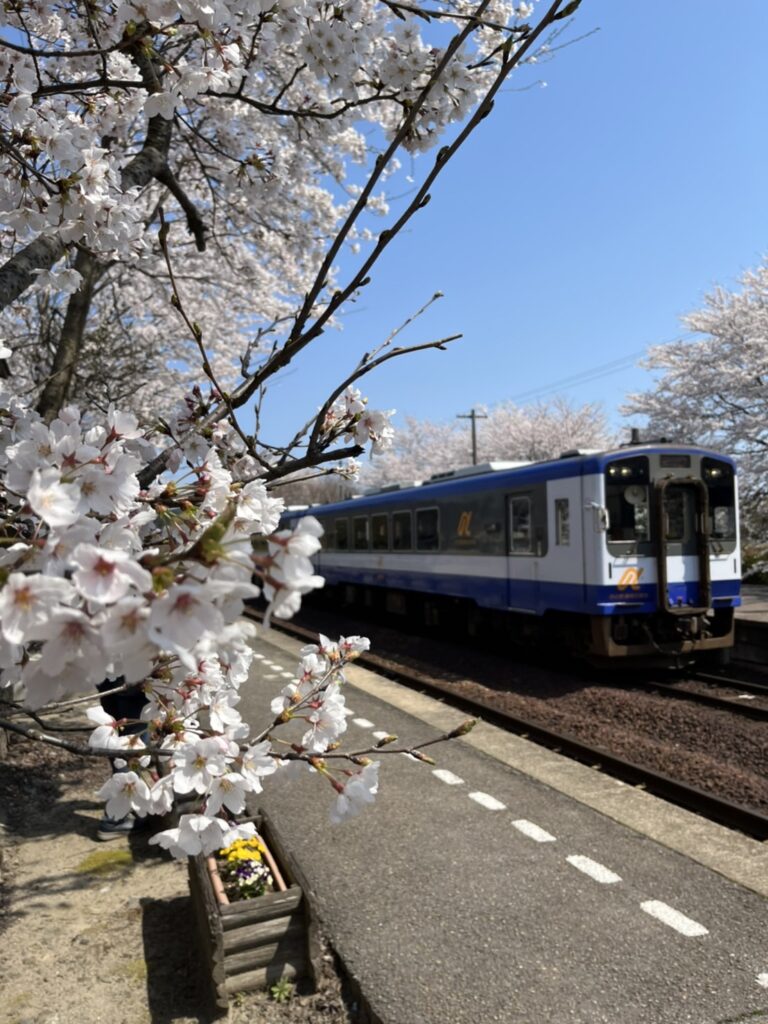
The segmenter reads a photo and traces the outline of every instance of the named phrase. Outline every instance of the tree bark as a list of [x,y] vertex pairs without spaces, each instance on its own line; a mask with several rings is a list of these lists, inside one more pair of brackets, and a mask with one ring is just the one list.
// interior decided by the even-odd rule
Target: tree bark
[[94,255],[80,250],[76,258],[74,268],[81,274],[82,280],[81,286],[71,297],[68,303],[60,338],[54,358],[52,372],[38,401],[37,410],[47,423],[52,420],[65,402],[70,389],[79,353],[81,349],[95,284],[101,273],[101,269]]
[[33,284],[38,270],[49,270],[65,253],[66,247],[59,237],[49,235],[45,235],[37,238],[7,261],[0,271],[0,308],[4,308],[14,301]]

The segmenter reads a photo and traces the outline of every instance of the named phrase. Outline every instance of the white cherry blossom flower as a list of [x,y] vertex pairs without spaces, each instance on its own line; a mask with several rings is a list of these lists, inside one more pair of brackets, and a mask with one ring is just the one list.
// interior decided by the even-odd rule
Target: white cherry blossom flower
[[376,761],[364,766],[361,770],[353,774],[343,786],[337,796],[330,813],[330,819],[333,824],[339,824],[351,817],[357,816],[366,806],[374,802],[375,795],[378,791],[378,770],[381,762]]
[[312,753],[322,753],[346,731],[345,699],[336,683],[329,685],[311,706],[310,714],[304,715],[310,726],[301,739],[302,747]]
[[81,517],[78,508],[80,497],[79,488],[74,484],[62,483],[60,471],[53,466],[42,470],[38,469],[33,470],[27,490],[27,500],[34,511],[51,527],[65,527],[73,524]]
[[26,575],[22,573],[11,573],[0,593],[0,628],[7,641],[16,644],[23,643],[33,630],[37,629],[49,620],[54,610],[63,602],[68,602],[74,599],[75,593],[73,587],[64,579],[42,575]]
[[180,657],[184,664],[195,671],[197,660],[192,652],[197,642],[206,635],[215,634],[224,627],[224,621],[220,611],[199,587],[191,584],[173,585],[164,595],[153,603],[148,622],[148,635],[160,648],[172,651]]
[[174,802],[173,781],[172,777],[169,775],[162,777],[153,784],[149,792],[149,804],[148,813],[154,815],[166,815],[172,810]]
[[263,791],[261,780],[266,777],[275,773],[277,769],[277,762],[270,754],[270,742],[265,740],[249,747],[242,751],[238,759],[239,772],[247,781],[252,792],[257,794]]
[[113,604],[128,594],[129,590],[134,587],[141,592],[151,591],[153,577],[125,552],[105,549],[89,544],[79,544],[74,550],[71,556],[71,563],[77,567],[72,577],[73,582],[78,590],[86,599],[104,604]]
[[150,838],[149,843],[159,845],[170,852],[172,856],[182,858],[199,854],[210,855],[239,838],[252,838],[256,833],[255,826],[249,823],[233,828],[220,818],[198,814],[196,815],[181,815],[179,827],[161,832]]
[[143,599],[138,597],[125,597],[107,609],[100,621],[99,626],[105,650],[112,659],[116,674],[124,676],[127,682],[139,682],[145,679],[151,672],[158,654],[157,648],[149,639],[146,628],[149,616],[149,607]]
[[87,709],[86,714],[90,721],[97,723],[88,740],[88,746],[102,749],[113,748],[117,749],[125,745],[119,731],[118,722],[100,706],[96,706]]
[[106,676],[108,658],[101,646],[99,635],[86,614],[74,608],[60,606],[54,609],[44,624],[33,627],[28,633],[31,638],[46,641],[42,649],[39,662],[40,669],[49,676],[56,676],[65,667],[75,667],[80,673],[83,684],[99,682]]
[[173,760],[173,785],[176,792],[181,794],[196,793],[203,794],[207,792],[214,779],[227,773],[227,746],[218,738],[209,738],[188,744],[175,754]]
[[113,773],[97,794],[102,799],[106,800],[106,813],[113,818],[122,818],[132,811],[142,817],[146,815],[150,808],[150,791],[146,782],[135,771],[119,771]]
[[240,814],[245,809],[246,794],[250,787],[244,777],[236,772],[230,772],[222,776],[214,779],[211,784],[205,807],[207,814],[213,815],[217,814],[224,807],[233,814]]

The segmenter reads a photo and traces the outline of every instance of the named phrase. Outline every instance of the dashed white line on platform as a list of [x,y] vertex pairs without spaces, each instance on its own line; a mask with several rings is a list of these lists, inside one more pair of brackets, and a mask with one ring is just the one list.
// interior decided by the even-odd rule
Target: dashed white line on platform
[[483,792],[476,791],[469,794],[469,797],[476,802],[487,809],[496,811],[506,809],[504,804],[499,801],[495,798]]
[[762,973],[757,976],[757,982],[761,987],[768,988],[768,973]]
[[258,660],[264,660],[266,656],[258,652],[254,652],[253,657]]
[[392,734],[385,731],[375,731],[372,736],[378,740],[382,740],[386,738]]
[[668,925],[687,937],[696,937],[708,934],[708,929],[660,901],[651,900],[641,904],[641,909],[653,917]]
[[445,769],[433,769],[433,775],[448,785],[463,785],[465,781],[453,773]]
[[358,726],[365,729],[370,729],[374,728],[374,723],[364,718],[353,718],[353,723]]
[[512,825],[522,833],[537,842],[551,842],[556,841],[556,837],[552,835],[536,824],[525,819],[519,819],[512,822]]
[[284,671],[281,673],[283,677],[293,679],[295,675],[295,673],[288,671]]
[[567,862],[596,881],[602,884],[612,884],[622,881],[620,876],[603,865],[583,855],[571,855],[566,858]]

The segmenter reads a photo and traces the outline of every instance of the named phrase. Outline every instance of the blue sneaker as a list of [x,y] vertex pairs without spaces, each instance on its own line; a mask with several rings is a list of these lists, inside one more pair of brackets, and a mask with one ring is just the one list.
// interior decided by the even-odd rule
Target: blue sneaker
[[136,821],[134,814],[130,813],[122,818],[116,819],[105,814],[99,822],[97,837],[101,842],[128,836],[132,833],[135,827]]

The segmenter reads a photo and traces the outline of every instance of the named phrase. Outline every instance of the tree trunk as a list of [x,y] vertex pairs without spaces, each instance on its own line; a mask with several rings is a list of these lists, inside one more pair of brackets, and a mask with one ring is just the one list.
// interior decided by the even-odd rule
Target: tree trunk
[[82,275],[81,287],[70,297],[50,376],[43,390],[36,409],[46,421],[50,422],[66,402],[81,349],[95,284],[102,272],[95,257],[79,250],[73,267]]

